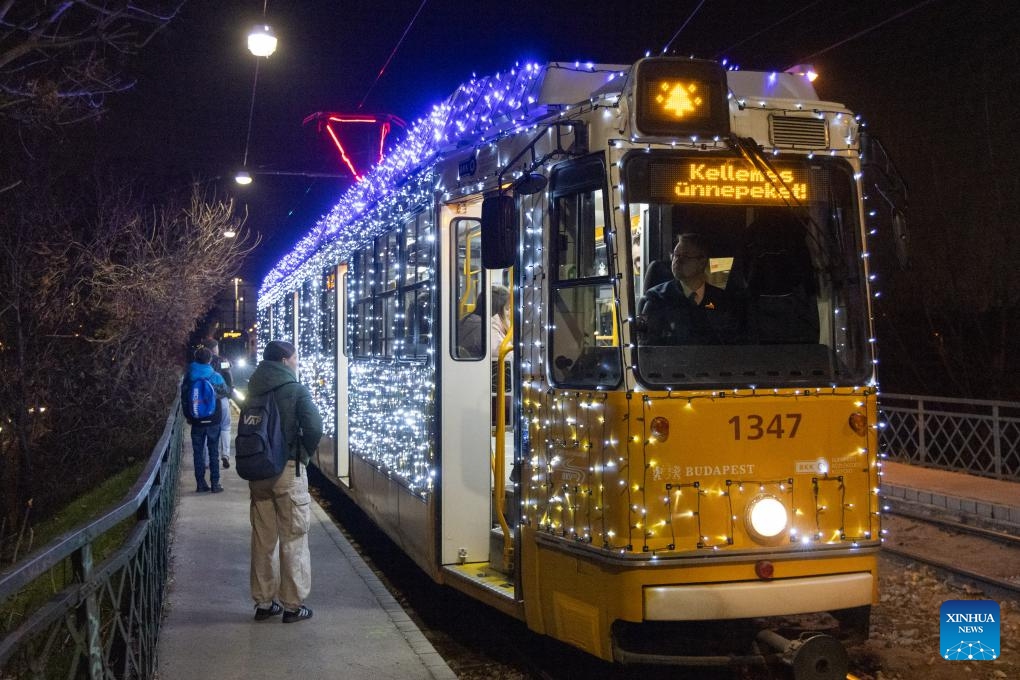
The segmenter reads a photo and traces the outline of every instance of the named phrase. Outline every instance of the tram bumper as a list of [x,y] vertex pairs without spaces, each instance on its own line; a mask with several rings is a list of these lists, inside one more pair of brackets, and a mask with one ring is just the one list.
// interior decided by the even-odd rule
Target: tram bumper
[[644,620],[649,621],[700,621],[750,618],[847,609],[871,604],[874,584],[871,572],[782,579],[767,582],[723,583],[697,585],[649,586],[644,588]]
[[[682,666],[766,666],[778,663],[790,667],[794,680],[843,680],[847,671],[847,654],[841,642],[823,631],[846,633],[841,616],[828,616],[827,612],[864,615],[865,626],[873,595],[874,575],[869,571],[779,579],[771,581],[725,582],[706,584],[649,585],[642,588],[644,616],[641,624],[616,623],[613,628],[613,660],[619,663]],[[792,639],[785,638],[776,631],[782,631]]]

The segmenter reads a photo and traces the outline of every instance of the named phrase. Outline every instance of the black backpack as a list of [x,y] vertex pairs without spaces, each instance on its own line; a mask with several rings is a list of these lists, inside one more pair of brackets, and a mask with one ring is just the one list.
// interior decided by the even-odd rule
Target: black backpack
[[275,389],[262,395],[248,396],[240,413],[237,434],[235,441],[236,457],[236,468],[240,477],[250,481],[267,479],[280,475],[290,457],[281,427],[281,419],[275,396]]
[[181,391],[181,404],[186,418],[191,425],[202,425],[219,424],[221,420],[221,400],[210,380],[206,378],[198,378],[192,381],[185,379],[182,384]]

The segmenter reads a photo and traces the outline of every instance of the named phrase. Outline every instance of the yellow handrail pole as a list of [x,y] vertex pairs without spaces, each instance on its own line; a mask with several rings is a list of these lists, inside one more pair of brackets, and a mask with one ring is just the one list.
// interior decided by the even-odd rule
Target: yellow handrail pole
[[[506,408],[504,395],[506,390],[504,365],[507,355],[512,351],[513,337],[513,315],[511,315],[510,326],[498,349],[496,366],[497,378],[496,437],[493,466],[494,474],[494,503],[498,520],[503,533],[503,569],[508,571],[512,541],[511,530],[504,516],[505,504],[505,458]],[[510,308],[514,309],[514,287],[510,286]],[[513,279],[513,268],[509,273]]]

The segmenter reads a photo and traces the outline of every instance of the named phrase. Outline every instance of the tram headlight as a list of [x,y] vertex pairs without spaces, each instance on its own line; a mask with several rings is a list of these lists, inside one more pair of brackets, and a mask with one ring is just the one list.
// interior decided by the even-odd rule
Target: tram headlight
[[748,532],[756,542],[771,544],[780,541],[788,525],[789,519],[788,511],[782,502],[774,496],[767,494],[762,494],[751,500],[748,504],[745,516],[745,521]]

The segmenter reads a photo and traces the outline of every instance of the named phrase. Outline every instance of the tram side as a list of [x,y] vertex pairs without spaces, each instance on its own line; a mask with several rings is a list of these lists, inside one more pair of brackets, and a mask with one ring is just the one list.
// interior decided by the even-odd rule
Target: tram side
[[[260,303],[260,339],[294,339],[303,374],[326,417],[327,431],[315,463],[432,577],[525,621],[529,627],[607,660],[679,663],[749,657],[764,632],[819,638],[807,654],[811,663],[840,667],[826,631],[867,633],[868,612],[875,597],[879,536],[877,414],[860,153],[852,114],[841,105],[822,102],[798,75],[729,73],[701,62],[660,57],[629,67],[556,67],[535,93],[553,104],[477,143],[450,146],[396,182],[392,192],[362,208],[283,285],[272,286]],[[649,299],[673,293],[652,281],[655,262],[668,273],[673,250],[692,233],[703,243],[704,275],[720,297],[686,313],[706,334],[680,338],[676,327],[662,333],[646,312]],[[488,323],[495,285],[508,286],[514,297],[510,341],[492,344]],[[724,298],[733,301],[733,324],[723,323]]]

